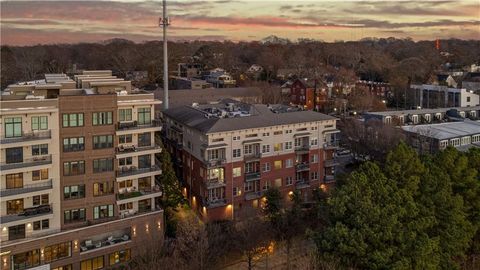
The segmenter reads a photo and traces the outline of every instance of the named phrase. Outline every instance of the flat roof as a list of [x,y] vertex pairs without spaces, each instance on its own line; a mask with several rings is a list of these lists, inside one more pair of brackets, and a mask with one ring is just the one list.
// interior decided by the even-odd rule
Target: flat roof
[[415,133],[422,135],[440,140],[444,140],[453,138],[457,138],[474,135],[476,134],[480,134],[480,121],[466,120],[462,122],[450,122],[437,124],[417,125],[410,125],[400,127],[405,131]]
[[425,114],[440,113],[445,112],[450,110],[465,111],[480,110],[480,106],[473,106],[469,107],[451,107],[443,108],[427,109],[423,109],[401,110],[385,111],[373,112],[367,112],[363,114],[365,115],[377,115],[386,116],[399,115],[420,114]]

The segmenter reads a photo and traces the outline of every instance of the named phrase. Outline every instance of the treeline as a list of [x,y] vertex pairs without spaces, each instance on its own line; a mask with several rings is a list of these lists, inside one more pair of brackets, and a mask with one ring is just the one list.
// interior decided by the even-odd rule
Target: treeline
[[[396,87],[403,87],[410,82],[424,82],[440,64],[447,62],[460,66],[469,65],[480,60],[480,41],[468,41],[452,39],[441,41],[441,50],[453,54],[445,59],[435,47],[435,41],[425,41],[415,42],[408,39],[384,39],[329,43],[307,40],[298,43],[278,44],[264,44],[257,42],[216,42],[198,41],[169,43],[169,65],[171,74],[176,68],[178,63],[195,61],[204,64],[206,68],[222,67],[233,74],[238,80],[251,64],[259,64],[265,68],[262,79],[269,81],[276,77],[279,70],[286,68],[294,70],[298,76],[319,76],[326,73],[336,76],[336,80],[352,80],[355,75],[363,79],[391,82]],[[160,82],[162,75],[162,44],[159,40],[137,44],[127,40],[116,39],[102,43],[86,43],[67,45],[40,45],[23,47],[1,46],[1,88],[17,81],[40,79],[44,73],[53,73],[68,72],[74,63],[79,69],[112,69],[116,75],[123,76],[130,71],[149,71],[149,83]]]

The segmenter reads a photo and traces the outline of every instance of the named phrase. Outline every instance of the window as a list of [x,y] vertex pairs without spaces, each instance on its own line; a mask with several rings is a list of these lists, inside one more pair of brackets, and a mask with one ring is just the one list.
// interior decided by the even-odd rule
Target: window
[[318,145],[318,140],[319,139],[315,138],[311,140],[311,144],[312,146],[317,145]]
[[[143,177],[138,179],[138,189],[141,191],[150,190],[151,186],[152,186],[151,183],[152,178],[149,176],[145,177]],[[216,169],[220,171],[221,169],[221,179],[223,180],[224,178],[223,173],[224,169],[222,168],[220,169]]]
[[25,237],[25,224],[21,224],[21,225],[12,226],[8,227],[8,240],[24,239]]
[[208,160],[212,160],[223,159],[225,156],[225,151],[222,147],[222,149],[215,149],[209,150],[207,151],[208,159]]
[[233,149],[233,157],[236,158],[241,157],[241,149]]
[[20,117],[14,117],[12,118],[5,118],[5,138],[20,137],[22,136],[22,118]]
[[7,164],[12,163],[19,163],[23,162],[23,147],[17,147],[13,148],[9,148],[5,149],[6,151],[6,162]]
[[12,264],[14,265],[11,265],[12,269],[25,269],[40,265],[40,249],[36,249],[27,252],[21,253],[16,254],[11,256],[12,258]]
[[275,152],[282,151],[283,149],[283,144],[281,143],[278,143],[274,144],[274,150]]
[[290,168],[293,167],[293,160],[291,159],[286,159],[285,162],[285,166],[286,168]]
[[448,145],[448,140],[444,140],[440,141],[440,149],[445,149]]
[[471,97],[467,96],[469,97],[466,97],[466,102],[470,102]]
[[241,189],[237,187],[234,187],[233,190],[233,196],[240,196],[241,194]]
[[292,130],[286,130],[285,134],[286,133],[287,134],[291,134],[292,132]]
[[63,152],[83,151],[85,148],[84,137],[72,137],[70,138],[64,138],[63,141]]
[[33,230],[38,230],[49,229],[49,219],[43,219],[45,220],[41,220],[33,222]]
[[138,134],[138,146],[141,147],[147,146],[151,146],[151,133],[149,132],[145,132],[147,133]]
[[74,185],[70,186],[65,186],[64,189],[64,199],[73,199],[84,198],[85,196],[85,185]]
[[24,206],[24,200],[22,199],[17,199],[15,200],[11,200],[7,201],[7,215],[16,214],[23,212]]
[[71,256],[71,242],[63,242],[65,243],[61,243],[45,247],[44,250],[44,260],[46,263],[54,261]]
[[274,180],[274,186],[277,187],[281,187],[282,185],[282,178],[278,178]]
[[85,173],[85,166],[84,161],[72,161],[68,162],[64,162],[64,166],[63,164],[64,170],[63,175],[66,176],[76,175],[80,175]]
[[39,145],[32,145],[32,156],[45,155],[49,154],[48,153],[48,144],[41,144]]
[[64,223],[70,223],[74,222],[85,221],[86,213],[85,207],[81,209],[76,209],[68,210],[64,211]]
[[109,255],[109,263],[110,265],[114,265],[120,263],[128,262],[130,259],[130,249],[126,249],[126,250],[117,251]]
[[23,173],[18,173],[14,174],[7,174],[6,177],[6,189],[10,189],[21,188],[23,187]]
[[233,168],[233,177],[240,177],[242,175],[241,171],[241,167],[235,167],[237,168]]
[[129,203],[120,204],[119,207],[120,210],[122,211],[129,210],[133,209],[133,202],[129,202]]
[[148,108],[139,108],[138,111],[138,124],[143,125],[150,124],[151,122],[151,110],[148,106]]
[[285,178],[286,182],[287,187],[288,185],[292,185],[293,183],[293,177],[290,176]]
[[262,145],[262,153],[269,153],[270,151],[270,145],[266,144],[268,145]]
[[119,182],[119,189],[131,187],[133,186],[133,180],[127,180]]
[[263,190],[268,190],[270,186],[269,182],[267,181],[265,181],[263,186]]
[[312,128],[311,126],[311,130],[317,130],[319,128],[317,126],[313,126]]
[[248,134],[244,137],[249,138],[256,137],[259,135],[257,134]]
[[280,135],[284,133],[281,131],[276,131],[272,134],[276,135]]
[[286,142],[285,145],[285,149],[288,150],[292,149],[292,142]]
[[96,196],[101,196],[111,194],[113,194],[114,190],[114,186],[112,182],[100,182],[98,183],[94,183],[93,188],[93,195]]
[[282,161],[280,160],[276,160],[278,161],[274,161],[274,168],[277,169],[282,169]]
[[103,269],[104,267],[104,256],[100,256],[92,259],[81,261],[81,270],[94,270]]
[[118,159],[119,161],[119,166],[126,166],[131,165],[133,164],[133,160],[132,157],[125,157],[127,158],[122,158]]
[[216,138],[212,139],[212,142],[220,142],[224,141],[224,138]]
[[92,123],[94,126],[99,125],[108,125],[113,123],[112,112],[95,112],[97,113],[93,113],[93,116]]
[[138,156],[138,168],[150,168],[151,166],[151,155],[141,155],[143,156]]
[[318,154],[313,154],[311,158],[311,163],[317,163],[318,161],[318,156],[319,158]]
[[102,159],[97,159],[93,160],[93,172],[95,173],[99,173],[104,172],[113,171],[113,159],[111,158],[106,158]]
[[48,204],[49,202],[49,195],[47,194],[41,194],[43,195],[32,196],[33,206],[44,205]]
[[48,179],[49,176],[48,169],[40,169],[42,170],[38,170],[32,171],[32,179],[33,181],[44,180]]
[[132,109],[119,109],[119,121],[132,121]]
[[233,136],[233,140],[236,141],[240,140],[240,136]]
[[473,143],[480,142],[480,135],[473,135],[471,140],[472,142]]
[[72,264],[68,264],[70,265],[59,266],[61,267],[52,268],[51,270],[72,270],[73,268]]
[[266,162],[268,163],[263,163],[262,167],[262,171],[265,172],[269,172],[271,170],[270,163]]
[[99,136],[93,136],[93,149],[97,149],[112,148],[113,146],[113,135],[101,135]]
[[82,113],[73,113],[71,114],[63,114],[63,127],[75,127],[84,126],[84,114]]
[[246,155],[255,154],[253,153],[258,152],[258,148],[256,144],[247,144],[245,145],[244,146],[244,154]]
[[270,133],[268,132],[264,133],[263,132],[262,136],[266,137],[270,136]]
[[119,138],[119,144],[130,143],[132,143],[132,134],[127,134],[129,135],[120,135]]
[[311,172],[311,180],[318,180],[318,172],[314,171],[316,172]]
[[47,130],[48,128],[48,117],[46,116],[35,116],[31,118],[31,126],[32,130]]
[[104,218],[113,217],[114,215],[113,205],[104,205],[100,206],[95,206],[93,210],[94,212],[94,219],[99,219]]

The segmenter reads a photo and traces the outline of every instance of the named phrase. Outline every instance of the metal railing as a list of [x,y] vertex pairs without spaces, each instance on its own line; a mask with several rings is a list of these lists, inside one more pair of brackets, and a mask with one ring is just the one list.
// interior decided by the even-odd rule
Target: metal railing
[[308,180],[306,179],[297,179],[295,183],[296,188],[305,188],[310,186],[310,184]]
[[261,173],[259,172],[251,172],[249,173],[245,173],[245,180],[248,181],[252,181],[260,179],[261,175]]
[[138,146],[130,145],[128,146],[121,146],[117,147],[116,152],[116,154],[124,154],[136,152],[140,152],[152,150],[161,149],[161,147],[159,146],[154,145],[146,146]]
[[122,177],[140,174],[151,172],[153,172],[160,171],[161,169],[159,165],[155,165],[148,168],[138,168],[134,166],[133,166],[117,171],[117,177]]
[[262,197],[264,193],[263,191],[258,191],[254,192],[246,192],[245,194],[245,198],[246,200],[250,200],[257,199]]
[[309,151],[310,147],[311,146],[307,144],[303,144],[305,145],[295,146],[295,151],[301,152],[308,151]]
[[309,170],[309,164],[308,162],[304,162],[296,165],[296,170],[299,171],[305,171]]
[[334,176],[335,175],[325,175],[324,177],[324,181],[327,182],[331,182],[335,181]]
[[216,159],[211,159],[209,160],[205,159],[204,162],[207,166],[208,167],[213,167],[220,166],[226,163],[226,159],[224,158],[220,158]]
[[260,152],[253,152],[255,153],[244,154],[244,159],[248,160],[251,159],[249,160],[254,159],[260,159],[262,157],[262,153]]
[[224,186],[226,185],[226,183],[224,179],[221,179],[221,180],[218,177],[216,178],[207,179],[205,182],[207,188],[212,188]]
[[117,200],[123,200],[152,194],[157,193],[161,193],[161,190],[159,186],[154,186],[154,187],[138,190],[129,191],[122,193],[118,193],[117,196]]
[[51,205],[40,205],[40,206],[25,208],[22,212],[15,214],[0,216],[0,223],[3,223],[2,224],[21,220],[26,219],[33,217],[50,214],[54,212]]
[[51,155],[46,155],[42,156],[34,157],[27,159],[23,159],[23,161],[22,162],[12,163],[8,163],[6,162],[0,163],[0,170],[8,170],[27,167],[34,166],[43,165],[52,163],[52,160]]
[[224,198],[220,199],[218,199],[210,200],[206,199],[204,202],[205,206],[210,208],[223,206],[227,204],[227,200]]
[[0,143],[5,144],[19,142],[34,140],[46,139],[50,139],[51,137],[51,133],[50,129],[45,131],[41,131],[28,133],[24,133],[20,136],[16,137],[3,137],[0,139]]
[[23,187],[6,189],[0,189],[0,196],[4,197],[9,196],[21,194],[38,191],[44,190],[53,188],[52,187],[52,179],[50,179],[37,184],[24,185]]
[[135,129],[139,129],[153,127],[161,127],[162,125],[161,121],[158,119],[153,119],[151,122],[147,123],[143,123],[141,124],[137,122],[139,121],[120,122],[117,123],[116,127],[118,131],[125,130]]
[[337,163],[333,158],[328,159],[324,160],[324,166],[327,167],[332,167],[338,165],[338,161]]

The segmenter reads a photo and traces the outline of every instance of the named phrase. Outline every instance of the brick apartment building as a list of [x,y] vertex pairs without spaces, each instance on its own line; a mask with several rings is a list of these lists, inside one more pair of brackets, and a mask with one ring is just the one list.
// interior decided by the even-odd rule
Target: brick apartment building
[[155,132],[160,132],[161,128],[155,117],[154,105],[161,103],[152,94],[131,89],[131,82],[111,76],[111,71],[86,71],[81,75],[75,75],[74,80],[63,74],[46,74],[44,80],[14,84],[9,86],[1,97],[0,124],[1,143],[0,158],[0,196],[0,221],[1,225],[0,244],[1,269],[53,269],[60,270],[115,269],[121,267],[139,252],[139,244],[153,239],[163,241],[163,210],[159,209],[160,189],[155,177],[162,174],[154,155],[162,150],[155,143]]
[[[296,79],[290,86],[290,104],[300,106],[307,110],[313,110],[315,106],[317,111],[322,110],[327,103],[328,99],[328,93],[326,85],[318,81],[316,88],[317,90],[315,95],[315,80]],[[316,101],[314,100],[316,96]]]
[[252,105],[231,100],[223,100],[216,103],[177,107],[163,112],[165,123],[166,148],[173,153],[172,157],[176,165],[178,174],[183,183],[183,191],[190,201],[193,208],[197,210],[205,220],[240,219],[247,211],[262,207],[264,193],[269,187],[278,186],[286,202],[294,190],[299,190],[304,201],[311,201],[313,188],[326,188],[334,183],[335,165],[333,154],[335,148],[336,118],[312,111],[305,111],[285,106]]

